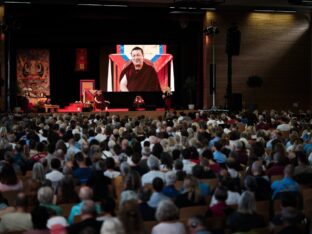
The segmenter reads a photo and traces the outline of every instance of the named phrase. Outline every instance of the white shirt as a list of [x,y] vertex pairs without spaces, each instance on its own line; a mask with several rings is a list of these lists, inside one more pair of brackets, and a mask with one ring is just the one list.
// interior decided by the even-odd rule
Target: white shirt
[[143,175],[141,179],[142,185],[143,187],[146,184],[152,184],[154,178],[158,177],[162,179],[165,184],[165,173],[164,173],[160,171],[153,170]]
[[[237,205],[239,202],[241,195],[237,192],[228,191],[227,194],[228,192],[228,197],[226,201],[226,204],[229,205]],[[217,202],[217,201],[214,195],[213,195],[210,203],[210,207],[218,203]]]
[[175,222],[169,223],[171,222],[165,223],[166,222],[162,223],[157,224],[159,225],[154,226],[152,230],[152,234],[186,234],[186,231],[184,225],[180,222]]

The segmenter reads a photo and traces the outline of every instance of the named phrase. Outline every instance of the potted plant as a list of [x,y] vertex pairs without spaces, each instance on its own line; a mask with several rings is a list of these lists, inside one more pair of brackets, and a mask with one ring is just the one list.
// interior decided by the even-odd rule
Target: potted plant
[[[261,76],[257,75],[252,75],[250,76],[249,76],[246,83],[248,87],[253,88],[260,88],[262,86],[263,82],[263,78]],[[250,109],[255,110],[253,109],[257,109],[256,108],[255,100],[254,99],[255,95],[251,95],[253,96],[253,102],[250,106]]]
[[190,109],[194,109],[195,106],[194,101],[194,96],[196,92],[196,82],[195,77],[191,76],[189,76],[185,81],[183,87],[183,89],[186,94],[188,104],[188,108]]

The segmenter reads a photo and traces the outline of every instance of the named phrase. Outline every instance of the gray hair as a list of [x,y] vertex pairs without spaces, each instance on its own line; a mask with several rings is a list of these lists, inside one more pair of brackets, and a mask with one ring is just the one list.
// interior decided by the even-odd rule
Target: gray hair
[[119,204],[121,208],[125,202],[131,200],[137,200],[139,199],[138,194],[131,190],[125,190],[127,191],[123,191],[120,195],[120,202]]
[[175,204],[170,200],[168,199],[164,199],[166,200],[163,200],[158,204],[157,209],[155,214],[156,220],[160,222],[163,221],[171,221],[178,220],[179,218],[179,211]]
[[159,169],[159,160],[156,156],[152,155],[147,159],[147,164],[150,170],[155,170]]
[[95,217],[97,215],[96,206],[94,202],[95,201],[90,200],[86,200],[82,203],[81,210],[81,214],[89,214],[94,216]]
[[122,224],[118,218],[113,217],[111,218],[105,219],[105,220],[102,225],[100,233],[103,234],[125,234],[125,232]]
[[37,200],[38,198],[39,203],[46,204],[51,204],[53,200],[53,191],[51,187],[45,186],[46,187],[41,187],[38,191],[37,196]]
[[33,179],[40,182],[41,184],[44,181],[45,177],[44,167],[43,166],[41,162],[36,162],[33,167],[32,172],[32,179]]
[[244,214],[252,214],[256,212],[256,203],[254,193],[249,191],[244,191],[246,192],[243,192],[240,198],[238,205],[238,207],[237,211]]

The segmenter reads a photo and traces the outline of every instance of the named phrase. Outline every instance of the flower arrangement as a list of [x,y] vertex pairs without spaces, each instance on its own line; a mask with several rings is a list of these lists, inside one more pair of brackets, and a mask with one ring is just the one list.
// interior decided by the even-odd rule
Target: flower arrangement
[[145,103],[144,99],[140,96],[138,96],[140,95],[136,96],[133,102],[133,105],[136,107],[140,107],[144,105]]

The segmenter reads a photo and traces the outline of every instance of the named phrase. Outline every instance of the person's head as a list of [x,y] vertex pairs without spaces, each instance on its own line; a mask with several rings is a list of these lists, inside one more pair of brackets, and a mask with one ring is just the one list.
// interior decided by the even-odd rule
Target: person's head
[[161,192],[164,186],[164,183],[162,179],[158,177],[156,177],[153,179],[152,186],[153,184],[153,188],[155,192]]
[[37,194],[37,198],[40,204],[52,204],[53,198],[53,191],[51,187],[45,186],[39,189]]
[[147,164],[150,170],[158,170],[159,168],[159,162],[158,158],[153,155],[151,155],[147,160]]
[[104,221],[106,222],[103,222],[100,233],[103,234],[125,234],[125,232],[122,224],[118,218],[112,217],[114,218],[109,218]]
[[166,173],[166,183],[167,187],[169,185],[174,185],[176,181],[176,172],[172,171],[170,171]]
[[109,197],[105,199],[102,199],[101,203],[101,207],[102,213],[103,211],[106,215],[109,214],[112,216],[115,216],[115,212],[116,204],[115,200],[112,198]]
[[80,189],[79,193],[79,197],[81,201],[89,200],[92,199],[93,193],[92,189],[90,187],[86,186],[82,186]]
[[101,95],[102,94],[102,90],[97,90],[96,94],[97,92],[97,95]]
[[191,234],[195,234],[199,231],[207,230],[206,224],[205,217],[201,215],[196,215],[191,217],[190,217],[187,222],[187,226],[189,229],[189,233]]
[[5,163],[2,168],[0,174],[0,179],[1,183],[8,185],[13,185],[17,184],[18,180],[15,172],[13,167],[9,164]]
[[136,69],[141,69],[143,65],[144,59],[144,53],[142,48],[138,47],[134,47],[131,51],[131,58],[132,62],[134,65]]
[[284,168],[284,177],[290,178],[293,177],[294,173],[294,169],[293,165],[290,164],[288,165]]
[[239,201],[238,208],[238,212],[245,214],[253,214],[256,210],[256,203],[254,193],[249,191],[244,191],[246,192],[243,192]]
[[44,167],[42,163],[40,162],[36,162],[33,167],[32,172],[32,179],[40,182],[41,184],[44,180],[45,176]]
[[144,230],[143,224],[143,220],[139,209],[138,202],[137,200],[129,200],[125,202],[124,202],[122,206],[120,208],[119,214],[119,218],[123,224],[123,226],[126,232],[127,233],[131,234],[132,233],[143,233],[143,228]]
[[156,210],[155,216],[157,221],[161,222],[164,221],[171,221],[178,220],[179,218],[179,211],[178,209],[172,201],[168,199],[166,199],[159,202],[159,203]]
[[127,174],[124,178],[124,189],[127,190],[138,191],[140,189],[141,185],[141,179],[140,174],[136,171],[133,170],[128,173]]
[[83,220],[87,219],[88,218],[95,218],[97,214],[95,202],[91,200],[84,200],[84,201],[81,207],[81,215]]
[[227,188],[223,186],[218,186],[220,187],[217,187],[214,193],[214,195],[216,199],[216,200],[220,202],[221,200],[222,202],[226,201],[227,197],[228,197]]

